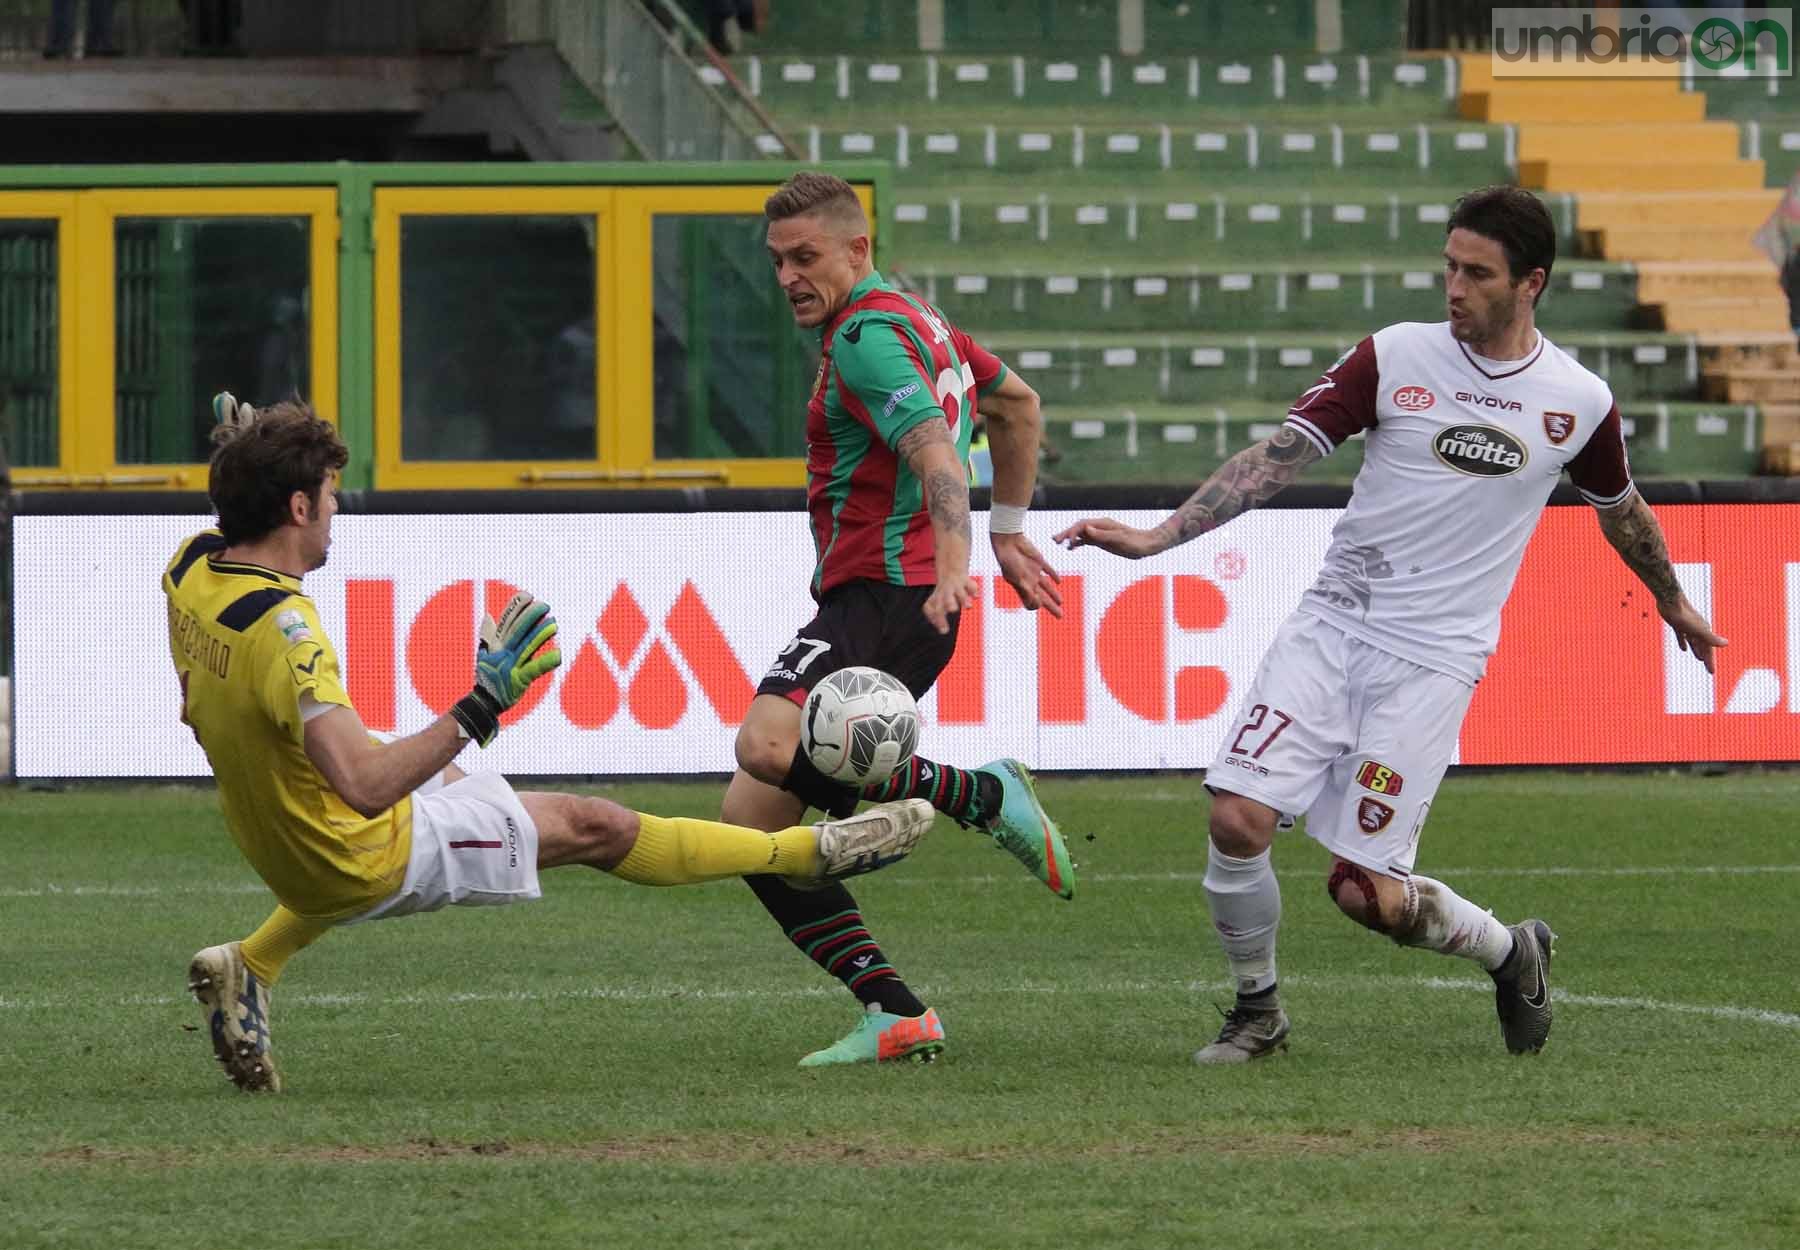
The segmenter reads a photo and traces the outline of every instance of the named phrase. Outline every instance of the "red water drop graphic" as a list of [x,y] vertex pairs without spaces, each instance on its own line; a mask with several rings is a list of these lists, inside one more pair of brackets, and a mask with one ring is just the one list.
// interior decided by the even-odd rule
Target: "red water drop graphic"
[[579,729],[598,729],[612,719],[619,707],[620,695],[616,680],[591,641],[584,640],[563,676],[560,694],[562,708],[569,721]]
[[662,642],[657,640],[652,646],[644,661],[631,681],[628,694],[628,704],[632,714],[639,724],[648,729],[668,729],[678,722],[685,711],[687,702],[687,688]]

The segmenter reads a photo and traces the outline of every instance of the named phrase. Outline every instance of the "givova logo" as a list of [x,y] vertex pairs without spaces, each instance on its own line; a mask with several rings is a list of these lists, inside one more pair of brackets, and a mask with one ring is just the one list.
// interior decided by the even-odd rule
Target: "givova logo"
[[1586,8],[1496,8],[1492,9],[1491,64],[1494,78],[1571,77],[1632,77],[1675,78],[1683,75],[1777,77],[1792,76],[1792,10],[1727,7],[1622,7]]

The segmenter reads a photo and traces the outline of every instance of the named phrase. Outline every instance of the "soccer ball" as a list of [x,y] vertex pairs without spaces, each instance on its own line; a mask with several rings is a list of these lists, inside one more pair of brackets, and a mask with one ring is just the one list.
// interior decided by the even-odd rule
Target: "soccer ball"
[[801,743],[809,759],[820,772],[840,782],[860,786],[884,780],[914,755],[919,733],[919,713],[911,693],[895,676],[871,667],[847,667],[827,675],[810,691],[803,708]]

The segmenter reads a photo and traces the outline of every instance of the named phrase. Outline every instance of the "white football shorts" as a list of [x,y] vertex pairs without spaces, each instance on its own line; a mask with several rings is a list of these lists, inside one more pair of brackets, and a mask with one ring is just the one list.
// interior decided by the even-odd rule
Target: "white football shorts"
[[1410,876],[1428,810],[1453,755],[1474,687],[1461,680],[1382,651],[1309,614],[1297,611],[1280,626],[1205,778],[1209,789],[1236,793],[1288,814],[1306,813],[1308,834],[1341,858],[1390,877]]
[[538,831],[510,784],[498,773],[475,773],[446,785],[441,772],[412,793],[412,850],[402,887],[376,906],[343,922],[352,923],[431,911],[452,905],[496,905],[541,898],[537,869]]

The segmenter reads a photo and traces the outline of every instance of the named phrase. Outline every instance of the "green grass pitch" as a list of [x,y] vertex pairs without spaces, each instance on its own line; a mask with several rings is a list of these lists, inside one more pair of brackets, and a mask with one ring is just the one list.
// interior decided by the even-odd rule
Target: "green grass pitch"
[[[0,1246],[133,1247],[1176,1247],[1790,1247],[1800,1244],[1800,990],[1791,920],[1800,876],[1795,773],[1453,776],[1435,804],[1418,865],[1510,921],[1541,914],[1558,930],[1555,1033],[1541,1056],[1514,1058],[1500,1044],[1487,977],[1470,963],[1398,948],[1338,916],[1323,890],[1324,852],[1301,834],[1282,834],[1275,851],[1285,907],[1279,954],[1294,1033],[1288,1054],[1237,1070],[1197,1070],[1188,1054],[1212,1036],[1229,993],[1200,887],[1207,802],[1196,776],[1043,780],[1084,873],[1074,903],[1059,902],[985,841],[942,820],[912,860],[857,885],[865,915],[895,964],[943,1015],[951,1044],[937,1065],[801,1072],[794,1061],[853,1024],[853,1002],[791,948],[739,884],[648,891],[578,868],[546,873],[543,903],[404,919],[331,934],[291,963],[274,999],[273,1033],[288,1089],[278,1097],[239,1096],[216,1071],[182,976],[193,949],[243,935],[266,914],[268,899],[227,839],[209,789],[89,787],[54,793],[0,790]],[[619,801],[672,814],[716,815],[721,785],[610,787]]]

